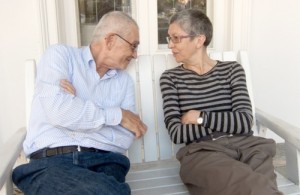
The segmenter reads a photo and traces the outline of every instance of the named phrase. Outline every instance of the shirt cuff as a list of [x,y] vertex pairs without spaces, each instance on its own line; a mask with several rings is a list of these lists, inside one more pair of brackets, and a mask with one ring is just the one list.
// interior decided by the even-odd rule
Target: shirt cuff
[[105,122],[106,125],[119,125],[121,123],[122,117],[122,113],[121,108],[117,107],[113,107],[115,108],[109,108],[105,109],[105,113],[106,117]]

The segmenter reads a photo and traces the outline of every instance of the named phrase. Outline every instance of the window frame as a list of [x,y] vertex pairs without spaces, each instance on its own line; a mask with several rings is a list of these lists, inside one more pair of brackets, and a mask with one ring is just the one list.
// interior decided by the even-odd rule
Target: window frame
[[[214,28],[213,41],[209,49],[216,50],[233,50],[248,49],[251,20],[251,10],[252,4],[251,0],[228,0],[224,1],[212,0],[207,0],[207,14],[212,21]],[[44,49],[51,44],[62,43],[78,47],[80,46],[80,27],[78,1],[60,0],[50,1],[44,0],[40,0],[36,3],[39,8],[41,35]],[[138,52],[139,55],[150,55],[160,53],[170,53],[171,50],[159,47],[158,40],[157,11],[157,0],[131,0],[132,10],[132,16],[138,23],[140,31],[140,41],[141,43]],[[153,9],[148,9],[149,7]]]

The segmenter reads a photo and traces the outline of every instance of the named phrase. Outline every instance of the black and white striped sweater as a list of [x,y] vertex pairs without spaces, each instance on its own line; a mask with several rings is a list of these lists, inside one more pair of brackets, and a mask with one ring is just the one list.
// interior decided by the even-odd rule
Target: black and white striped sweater
[[[244,70],[241,65],[236,62],[219,62],[207,73],[203,75],[199,75],[193,71],[185,69],[181,66],[167,70],[161,75],[160,84],[162,94],[165,123],[172,141],[177,144],[182,143],[190,143],[213,132],[222,132],[236,134],[253,134],[251,129],[253,120],[251,104],[246,84],[246,79]],[[203,121],[202,125],[189,124],[185,125],[181,123],[181,116],[189,110],[198,110],[203,112]]]

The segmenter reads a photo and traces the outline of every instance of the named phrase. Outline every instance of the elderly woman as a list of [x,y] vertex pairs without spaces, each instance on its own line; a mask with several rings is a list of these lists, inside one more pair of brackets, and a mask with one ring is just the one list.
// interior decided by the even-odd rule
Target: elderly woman
[[172,141],[176,144],[185,143],[186,146],[180,149],[177,154],[177,159],[181,162],[180,176],[191,194],[200,195],[268,195],[283,194],[277,190],[276,177],[272,163],[272,159],[275,154],[275,144],[274,140],[253,136],[252,126],[253,120],[251,105],[247,89],[245,74],[241,65],[233,61],[229,62],[217,61],[210,58],[207,53],[207,48],[212,38],[213,30],[212,25],[208,17],[201,11],[194,9],[178,12],[171,18],[167,36],[168,45],[180,66],[165,71],[160,78],[160,83],[163,100],[165,123]]

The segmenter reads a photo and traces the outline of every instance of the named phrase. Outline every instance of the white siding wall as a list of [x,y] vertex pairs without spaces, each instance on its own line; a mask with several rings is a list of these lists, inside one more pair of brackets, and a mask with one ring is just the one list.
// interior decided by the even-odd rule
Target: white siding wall
[[25,107],[24,74],[24,60],[27,58],[34,58],[40,55],[40,44],[38,22],[38,14],[36,4],[36,0],[0,0],[0,22],[1,26],[0,35],[0,89],[1,93],[0,98],[0,146],[14,133],[13,131],[25,125]]
[[264,110],[293,124],[300,127],[300,14],[299,10],[300,4],[300,0],[287,0],[283,1],[275,0],[253,0],[252,11],[252,24],[250,41],[250,61],[252,68],[252,78],[256,105]]

